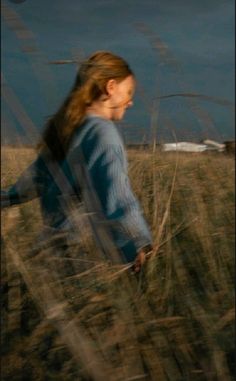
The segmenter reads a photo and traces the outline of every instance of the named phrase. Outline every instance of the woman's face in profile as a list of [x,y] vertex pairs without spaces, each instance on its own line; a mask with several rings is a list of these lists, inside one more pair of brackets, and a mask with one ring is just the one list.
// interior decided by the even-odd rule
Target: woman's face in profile
[[111,115],[111,119],[114,120],[121,120],[124,116],[126,109],[132,106],[133,105],[133,101],[132,101],[135,90],[135,81],[134,76],[130,75],[120,82],[114,80],[113,81],[109,90],[109,84],[108,87],[108,92],[110,96],[110,106],[112,111]]

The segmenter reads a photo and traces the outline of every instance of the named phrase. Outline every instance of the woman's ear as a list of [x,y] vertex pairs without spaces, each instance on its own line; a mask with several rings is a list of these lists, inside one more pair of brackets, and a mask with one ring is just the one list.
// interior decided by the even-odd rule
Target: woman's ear
[[106,91],[108,96],[113,95],[117,85],[117,83],[115,79],[112,79],[108,80],[108,81],[106,85]]

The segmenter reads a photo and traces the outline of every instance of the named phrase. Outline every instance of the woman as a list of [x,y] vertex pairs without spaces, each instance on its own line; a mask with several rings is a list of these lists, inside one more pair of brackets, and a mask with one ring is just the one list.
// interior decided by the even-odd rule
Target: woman
[[106,232],[105,238],[100,233],[100,243],[104,245],[104,241],[111,240],[119,251],[124,260],[130,262],[134,261],[134,271],[139,272],[146,259],[146,253],[151,251],[152,240],[149,229],[144,219],[138,202],[132,192],[127,172],[127,164],[123,141],[114,122],[122,119],[127,108],[132,107],[132,99],[135,88],[135,78],[128,64],[120,57],[108,52],[99,51],[94,54],[86,61],[82,63],[76,78],[75,84],[63,104],[47,124],[39,148],[39,155],[35,162],[26,170],[15,184],[2,194],[2,207],[24,202],[39,196],[45,225],[57,230],[74,229],[71,217],[72,211],[78,209],[82,199],[85,204],[87,211],[93,215],[93,230],[96,235],[101,225]]

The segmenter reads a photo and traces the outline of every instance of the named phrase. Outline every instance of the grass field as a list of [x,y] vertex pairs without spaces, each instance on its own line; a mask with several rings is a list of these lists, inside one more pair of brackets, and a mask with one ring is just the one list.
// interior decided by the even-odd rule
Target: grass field
[[[122,381],[141,380],[164,381],[226,381],[234,379],[234,285],[235,217],[234,158],[223,154],[182,154],[130,150],[128,154],[130,165],[130,176],[133,188],[142,205],[153,234],[154,242],[154,254],[140,275],[136,277],[126,265],[112,265],[101,256],[89,234],[84,233],[81,246],[73,245],[65,251],[55,242],[35,253],[35,247],[42,224],[38,200],[2,212],[2,357],[2,380],[68,381],[93,380]],[[2,187],[9,185],[35,156],[34,150],[2,147]]]

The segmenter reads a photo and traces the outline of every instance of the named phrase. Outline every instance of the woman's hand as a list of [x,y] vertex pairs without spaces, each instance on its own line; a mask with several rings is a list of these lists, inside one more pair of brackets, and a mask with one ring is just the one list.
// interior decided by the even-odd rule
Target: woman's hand
[[137,255],[135,259],[133,269],[135,273],[141,272],[140,271],[141,269],[148,258],[150,258],[150,257],[152,253],[152,248],[149,246],[140,250]]

